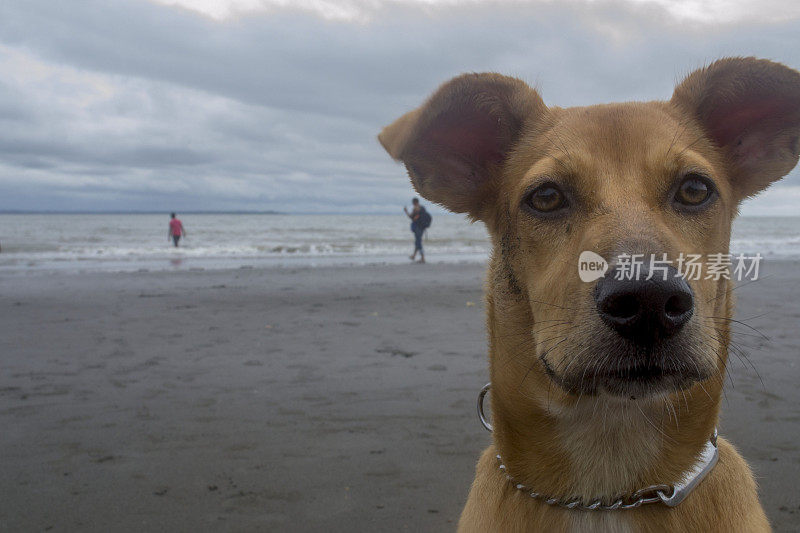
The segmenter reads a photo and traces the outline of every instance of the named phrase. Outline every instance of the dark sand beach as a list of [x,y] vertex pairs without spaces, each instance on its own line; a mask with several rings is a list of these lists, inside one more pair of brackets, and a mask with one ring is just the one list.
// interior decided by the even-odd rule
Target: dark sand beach
[[[0,530],[9,531],[453,531],[472,479],[475,460],[491,437],[477,422],[474,406],[477,392],[487,380],[481,265],[430,265],[369,267],[34,275],[0,277],[0,428],[0,478]],[[756,472],[763,504],[776,531],[800,528],[800,270],[797,262],[764,262],[761,280],[738,289],[738,316],[770,338],[768,342],[743,326],[735,336],[756,368],[732,355],[720,431],[738,447]]]

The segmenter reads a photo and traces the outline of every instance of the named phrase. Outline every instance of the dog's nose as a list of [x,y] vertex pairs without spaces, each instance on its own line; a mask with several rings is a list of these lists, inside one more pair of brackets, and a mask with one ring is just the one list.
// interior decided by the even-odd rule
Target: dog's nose
[[693,294],[690,286],[674,267],[668,266],[665,273],[660,271],[648,279],[649,270],[646,265],[642,265],[641,270],[635,280],[626,275],[620,275],[618,269],[612,269],[596,283],[594,296],[598,312],[603,321],[622,336],[640,343],[650,344],[661,338],[673,335],[683,327],[693,314]]

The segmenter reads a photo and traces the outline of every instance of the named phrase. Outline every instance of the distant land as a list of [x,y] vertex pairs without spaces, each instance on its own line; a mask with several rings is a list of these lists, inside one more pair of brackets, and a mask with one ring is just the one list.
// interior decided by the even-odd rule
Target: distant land
[[[169,214],[171,211],[157,210],[149,210],[145,211],[135,210],[74,210],[8,210],[0,209],[0,214],[42,214],[47,215],[51,214],[58,215],[110,215],[158,215]],[[288,213],[270,210],[263,211],[243,210],[181,210],[175,212],[182,214],[205,214],[238,215],[242,214],[253,215],[283,215]]]

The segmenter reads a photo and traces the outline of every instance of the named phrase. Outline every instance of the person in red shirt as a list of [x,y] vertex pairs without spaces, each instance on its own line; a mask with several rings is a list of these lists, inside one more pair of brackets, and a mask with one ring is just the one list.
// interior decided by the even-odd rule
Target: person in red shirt
[[186,232],[183,226],[181,221],[177,218],[175,213],[171,213],[171,219],[169,223],[168,240],[172,239],[175,247],[177,247],[181,236],[186,236]]

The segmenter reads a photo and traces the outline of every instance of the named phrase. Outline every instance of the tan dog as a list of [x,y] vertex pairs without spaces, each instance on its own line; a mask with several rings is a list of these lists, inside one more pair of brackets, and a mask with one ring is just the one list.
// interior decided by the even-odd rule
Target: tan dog
[[[682,254],[728,253],[731,225],[740,202],[791,171],[800,154],[800,74],[778,63],[750,58],[729,58],[692,73],[676,88],[669,102],[625,103],[566,109],[546,106],[536,91],[520,80],[495,74],[466,74],[445,83],[424,105],[385,128],[378,138],[388,152],[406,165],[415,188],[423,197],[486,223],[494,247],[486,282],[494,443],[483,454],[458,528],[462,531],[769,531],[750,469],[731,444],[719,438],[719,462],[682,503],[672,509],[660,501],[629,510],[584,511],[550,505],[528,493],[585,505],[600,499],[606,506],[647,486],[679,483],[696,463],[717,423],[733,306],[730,280],[714,277],[619,280],[620,254],[666,254],[673,263]],[[596,282],[582,282],[578,275],[578,254],[594,250],[610,262],[610,270]],[[506,471],[498,469],[498,453]]]

